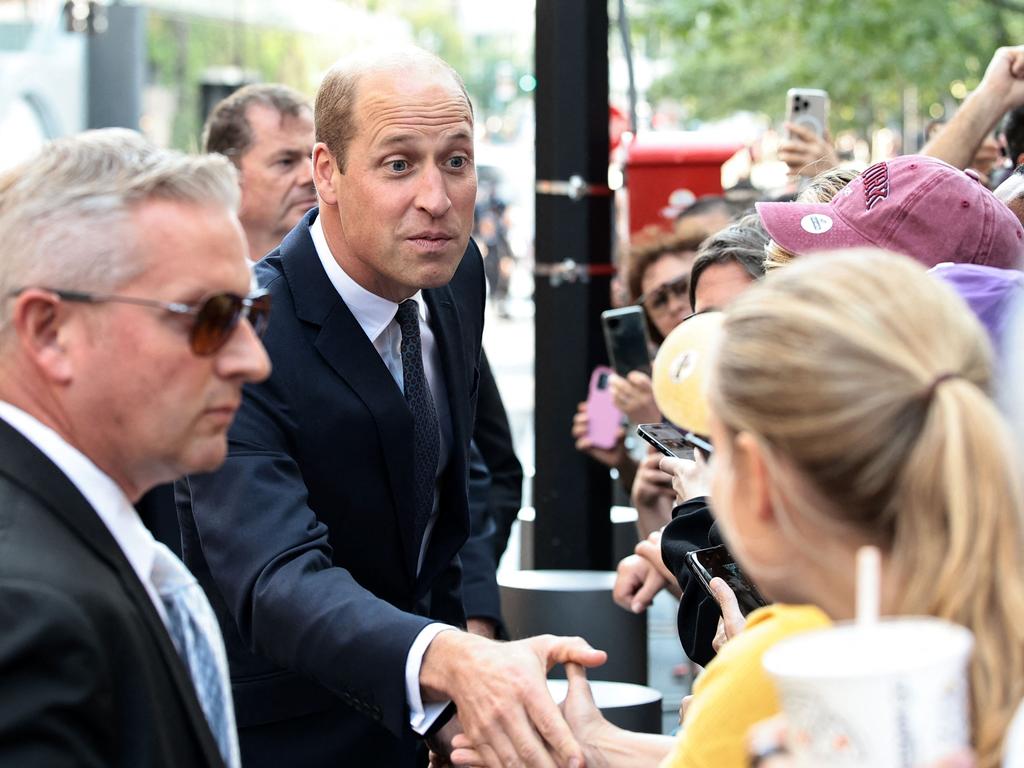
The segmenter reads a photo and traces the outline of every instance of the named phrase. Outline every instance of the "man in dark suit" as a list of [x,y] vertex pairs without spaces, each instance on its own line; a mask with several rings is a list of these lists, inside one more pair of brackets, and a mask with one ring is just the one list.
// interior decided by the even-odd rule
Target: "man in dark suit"
[[266,299],[247,297],[250,281],[237,215],[235,172],[223,158],[192,158],[155,149],[134,132],[108,129],[52,142],[0,180],[0,384],[0,766],[238,767],[239,756],[224,648],[212,610],[183,564],[149,535],[131,505],[145,490],[186,473],[214,469],[227,454],[227,427],[240,401],[242,385],[268,375],[270,363],[249,322],[269,309]]
[[224,468],[214,474],[191,476],[177,486],[185,558],[206,588],[226,634],[244,762],[249,766],[412,766],[424,757],[417,740],[442,722],[449,701],[457,705],[461,725],[493,764],[567,765],[583,756],[545,688],[545,668],[564,659],[594,665],[604,658],[578,639],[540,638],[505,645],[460,631],[464,622],[458,553],[467,537],[467,459],[477,387],[485,289],[480,254],[469,240],[476,188],[471,107],[458,74],[430,53],[411,51],[341,62],[328,72],[316,98],[313,172],[320,203],[254,271],[275,301],[275,320],[264,339],[276,369],[265,383],[247,388]]

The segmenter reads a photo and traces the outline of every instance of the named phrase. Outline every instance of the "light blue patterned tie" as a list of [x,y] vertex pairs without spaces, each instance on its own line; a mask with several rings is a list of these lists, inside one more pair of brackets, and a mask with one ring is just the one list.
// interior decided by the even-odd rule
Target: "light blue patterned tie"
[[166,610],[169,630],[176,647],[190,674],[202,709],[228,768],[240,768],[241,763],[235,722],[226,654],[216,618],[202,589],[181,561],[163,544],[156,542],[151,580]]

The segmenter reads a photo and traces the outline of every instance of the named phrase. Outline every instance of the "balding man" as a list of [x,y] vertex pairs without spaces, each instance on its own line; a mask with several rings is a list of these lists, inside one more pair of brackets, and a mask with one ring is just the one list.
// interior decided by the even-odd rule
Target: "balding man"
[[213,470],[225,458],[228,426],[240,402],[242,385],[266,378],[270,365],[253,329],[266,321],[270,301],[264,293],[251,294],[244,241],[236,215],[238,195],[234,169],[221,157],[192,158],[156,149],[132,132],[106,129],[52,142],[26,163],[0,177],[0,421],[0,739],[0,764],[7,766],[237,767],[240,763],[224,648],[211,607],[185,566],[147,532],[131,505],[147,489],[187,473]]
[[469,533],[466,488],[468,450],[478,385],[485,287],[480,253],[470,239],[476,189],[472,109],[461,80],[446,63],[421,50],[345,59],[328,72],[317,94],[313,171],[320,202],[254,270],[275,300],[275,321],[266,338],[275,373],[265,384],[247,388],[239,419],[230,432],[230,455],[223,470],[178,485],[185,557],[206,587],[221,620],[230,655],[243,756],[247,766],[413,766],[426,759],[417,739],[437,725],[449,702],[457,704],[461,724],[492,765],[566,766],[583,755],[546,690],[546,667],[563,659],[598,664],[604,657],[578,640],[545,638],[504,645],[464,632],[458,554]]

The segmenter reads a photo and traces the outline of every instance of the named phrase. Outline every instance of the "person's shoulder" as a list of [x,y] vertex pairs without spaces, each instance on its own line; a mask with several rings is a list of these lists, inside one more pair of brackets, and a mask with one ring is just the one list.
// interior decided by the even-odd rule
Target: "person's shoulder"
[[468,306],[467,302],[475,300],[481,305],[480,309],[482,312],[484,282],[483,257],[475,241],[470,238],[463,256],[449,286],[458,299],[460,306]]
[[728,656],[735,653],[766,649],[780,640],[793,634],[831,626],[831,621],[827,615],[816,606],[807,605],[773,604],[756,610],[749,615],[745,629],[722,649],[722,656]]
[[260,288],[273,290],[273,284],[284,275],[283,263],[279,249],[275,249],[253,266],[253,276]]

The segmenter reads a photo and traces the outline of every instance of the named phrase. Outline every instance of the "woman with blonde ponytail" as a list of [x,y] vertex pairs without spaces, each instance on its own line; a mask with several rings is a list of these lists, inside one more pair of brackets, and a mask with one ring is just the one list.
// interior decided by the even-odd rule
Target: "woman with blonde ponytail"
[[713,492],[716,514],[738,559],[763,591],[778,601],[818,604],[834,619],[850,618],[854,608],[854,555],[860,544],[872,543],[883,549],[883,612],[939,616],[970,628],[976,637],[970,679],[973,742],[981,768],[1000,765],[1003,736],[1024,691],[1024,554],[1021,526],[1022,492],[1016,465],[1017,451],[990,397],[991,352],[985,332],[962,301],[910,259],[872,250],[856,250],[804,259],[735,303],[725,321],[710,397],[714,414],[715,471]]
[[[711,506],[734,556],[772,604],[749,615],[746,629],[729,641],[699,679],[679,739],[623,731],[606,722],[592,703],[582,670],[569,664],[570,693],[562,710],[586,752],[588,765],[614,767],[739,768],[748,764],[744,737],[750,725],[779,711],[779,703],[760,661],[765,651],[785,636],[854,616],[855,552],[866,543],[879,547],[883,557],[882,613],[932,615],[962,624],[974,632],[975,648],[970,667],[972,741],[979,768],[996,768],[1001,764],[1004,735],[1024,692],[1024,557],[1021,520],[1024,499],[1016,465],[1017,451],[990,397],[991,352],[987,335],[963,301],[911,259],[875,250],[851,250],[803,258],[737,298],[726,312],[708,380],[713,445]],[[456,751],[456,765],[479,758],[471,748]]]

